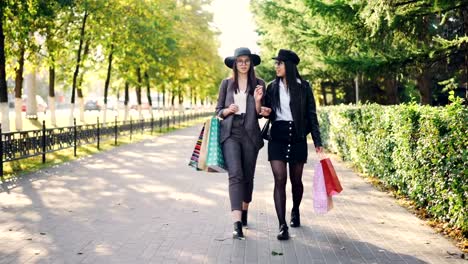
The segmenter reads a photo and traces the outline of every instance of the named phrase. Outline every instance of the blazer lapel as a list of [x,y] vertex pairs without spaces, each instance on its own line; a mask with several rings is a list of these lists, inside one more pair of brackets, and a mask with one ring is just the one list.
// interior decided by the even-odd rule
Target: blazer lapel
[[230,107],[228,106],[234,103],[234,95],[233,80],[230,79],[228,82],[226,97],[225,102],[225,107]]
[[253,96],[251,94],[247,93],[246,111],[248,113],[256,113],[255,104],[255,100]]

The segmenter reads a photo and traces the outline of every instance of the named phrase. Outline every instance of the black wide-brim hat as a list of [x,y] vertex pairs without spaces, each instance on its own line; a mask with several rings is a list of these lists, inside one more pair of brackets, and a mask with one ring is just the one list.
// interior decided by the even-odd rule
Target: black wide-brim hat
[[280,49],[277,56],[272,58],[273,59],[280,61],[290,61],[297,65],[299,64],[300,60],[299,56],[294,52],[290,50],[282,49]]
[[261,63],[261,59],[260,56],[251,53],[251,52],[248,48],[242,47],[241,48],[237,48],[234,53],[234,56],[226,57],[224,61],[225,65],[230,68],[232,69],[233,68],[233,64],[236,62],[236,58],[240,56],[249,56],[251,60],[255,67]]

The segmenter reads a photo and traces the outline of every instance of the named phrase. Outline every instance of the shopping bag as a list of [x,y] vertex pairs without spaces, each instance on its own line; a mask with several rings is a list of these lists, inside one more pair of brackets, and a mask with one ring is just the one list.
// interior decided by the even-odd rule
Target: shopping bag
[[325,181],[326,190],[328,195],[331,196],[339,194],[343,189],[340,182],[338,178],[335,170],[329,158],[325,158],[320,160],[320,164],[322,165],[323,173]]
[[261,131],[261,135],[263,139],[267,140],[271,140],[270,129],[270,119],[268,119],[265,123]]
[[204,133],[205,129],[205,125],[204,125],[201,130],[201,131],[197,140],[193,151],[188,165],[196,169],[198,169],[199,158],[200,154],[200,150],[203,140]]
[[207,146],[207,155],[206,164],[208,171],[213,172],[226,172],[226,168],[221,144],[220,143],[220,120],[216,117],[212,117],[210,120],[210,129]]
[[315,166],[314,176],[313,181],[313,204],[315,213],[320,214],[325,214],[333,208],[333,204],[332,197],[327,195],[324,176],[322,166],[320,162],[317,162]]
[[211,120],[209,119],[207,120],[206,120],[204,125],[204,129],[203,138],[206,140],[203,140],[201,145],[200,148],[200,152],[198,160],[198,164],[197,168],[200,170],[206,171],[207,169],[206,163],[207,157],[207,153],[208,153],[207,149],[208,143],[208,139],[210,131]]

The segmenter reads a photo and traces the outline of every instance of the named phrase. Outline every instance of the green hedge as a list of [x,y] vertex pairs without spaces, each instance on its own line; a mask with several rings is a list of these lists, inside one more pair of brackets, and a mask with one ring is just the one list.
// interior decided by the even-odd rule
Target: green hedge
[[340,155],[344,160],[352,162],[361,172],[378,177],[385,185],[395,188],[397,192],[410,198],[420,207],[424,208],[437,219],[447,222],[456,227],[461,228],[465,236],[468,234],[468,217],[467,213],[468,179],[468,108],[457,102],[445,108],[414,105],[382,106],[378,105],[346,106],[338,106],[322,107],[319,112],[320,127],[324,146],[331,151]]

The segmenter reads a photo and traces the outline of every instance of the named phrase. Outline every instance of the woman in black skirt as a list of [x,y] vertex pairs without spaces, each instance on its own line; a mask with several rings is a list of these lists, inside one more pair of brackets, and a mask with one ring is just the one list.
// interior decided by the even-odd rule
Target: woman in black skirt
[[300,59],[293,51],[281,49],[275,58],[276,79],[268,85],[265,98],[265,104],[260,114],[269,118],[272,122],[268,147],[268,156],[275,180],[274,199],[276,211],[279,222],[279,233],[277,237],[280,241],[289,239],[288,227],[285,219],[286,201],[287,165],[289,163],[289,173],[292,186],[293,205],[291,213],[291,227],[300,227],[300,215],[299,208],[303,194],[303,186],[302,179],[303,167],[307,160],[308,150],[306,136],[311,133],[317,153],[322,152],[322,146],[313,93],[308,82],[302,79],[297,69]]

